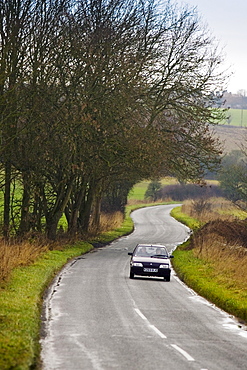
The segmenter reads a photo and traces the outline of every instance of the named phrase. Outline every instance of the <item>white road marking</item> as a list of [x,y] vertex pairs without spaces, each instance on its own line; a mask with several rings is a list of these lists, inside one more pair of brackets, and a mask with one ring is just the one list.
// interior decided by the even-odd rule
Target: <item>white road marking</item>
[[196,360],[192,357],[184,350],[178,346],[174,344],[171,344],[171,346],[179,352],[189,361],[194,361]]
[[136,313],[145,321],[146,321],[147,325],[159,335],[162,339],[166,339],[167,337],[157,328],[148,321],[148,320],[138,308],[135,308]]
[[166,339],[167,337],[158,329],[153,325],[150,324],[150,328],[152,328],[162,339]]
[[135,308],[136,313],[140,316],[143,320],[148,321],[147,319],[138,308]]

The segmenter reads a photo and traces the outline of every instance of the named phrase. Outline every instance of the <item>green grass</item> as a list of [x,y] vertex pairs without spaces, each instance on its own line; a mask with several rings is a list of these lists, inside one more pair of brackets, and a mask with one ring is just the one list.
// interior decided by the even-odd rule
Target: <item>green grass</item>
[[247,219],[247,212],[239,209],[234,209],[232,210],[220,210],[216,211],[220,214],[225,215],[232,215],[241,220],[243,220]]
[[247,127],[247,110],[245,109],[228,109],[230,110],[226,112],[226,114],[228,118],[222,121],[222,124],[234,126]]
[[196,219],[189,216],[184,213],[182,213],[181,208],[182,208],[180,205],[179,207],[173,208],[173,210],[171,212],[171,216],[178,220],[180,222],[188,226],[190,229],[195,230],[202,226],[200,222]]
[[[143,201],[145,198],[145,193],[151,180],[147,180],[136,184],[130,192],[128,197],[128,201],[129,200]],[[176,184],[177,182],[178,181],[174,178],[170,177],[166,177],[160,180],[162,186]]]
[[147,189],[148,185],[150,182],[151,181],[143,181],[139,183],[135,185],[134,185],[133,189],[130,192],[128,198],[128,200],[144,200],[144,196]]

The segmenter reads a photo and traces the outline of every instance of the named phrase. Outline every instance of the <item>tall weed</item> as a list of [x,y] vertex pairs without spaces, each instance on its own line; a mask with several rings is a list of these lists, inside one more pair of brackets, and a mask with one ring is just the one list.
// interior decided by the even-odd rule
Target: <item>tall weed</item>
[[49,249],[47,245],[39,244],[34,244],[27,241],[21,243],[13,242],[11,244],[4,241],[5,240],[0,240],[0,281],[5,280],[13,269],[20,266],[27,265],[35,261],[37,257],[41,255],[41,253],[45,252]]
[[122,213],[120,212],[116,212],[112,214],[101,214],[100,219],[100,231],[103,232],[104,232],[118,228],[122,225],[124,217]]
[[185,221],[187,217],[192,220],[197,219],[201,228],[191,226],[192,222],[188,223],[194,232],[190,240],[174,252],[175,257],[173,264],[179,276],[191,287],[200,294],[224,310],[247,322],[247,227],[246,223],[247,213],[242,211],[227,200],[222,198],[209,198],[210,207],[204,207],[204,211],[198,215],[192,201],[186,201],[181,208],[181,215]]
[[201,240],[197,240],[196,247],[192,250],[195,257],[202,259],[207,262],[210,262],[210,265],[214,267],[215,275],[222,278],[220,279],[231,286],[235,285],[239,287],[238,288],[243,290],[247,288],[247,249],[238,244],[234,244],[226,243],[224,237],[212,233],[199,238]]
[[184,213],[190,216],[190,217],[198,219],[202,224],[218,219],[225,220],[235,220],[241,212],[241,218],[247,217],[247,213],[242,212],[235,206],[231,202],[224,198],[220,198],[209,198],[204,201],[204,207],[200,213],[195,206],[195,200],[186,200],[183,204],[181,210]]

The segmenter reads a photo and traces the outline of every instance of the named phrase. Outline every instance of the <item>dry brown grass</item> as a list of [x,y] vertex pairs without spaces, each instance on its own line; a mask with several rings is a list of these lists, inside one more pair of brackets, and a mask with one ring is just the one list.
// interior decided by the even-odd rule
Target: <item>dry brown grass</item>
[[223,198],[212,198],[207,200],[210,204],[210,210],[207,210],[199,215],[195,212],[193,205],[193,201],[186,201],[182,207],[182,211],[190,216],[198,219],[204,226],[193,235],[190,245],[193,249],[194,256],[200,258],[214,266],[215,275],[223,281],[227,281],[230,287],[232,281],[237,281],[240,289],[247,289],[247,224],[244,220],[247,214],[241,211],[237,208],[229,201]]
[[99,227],[95,228],[91,225],[89,227],[89,233],[83,236],[87,239],[89,237],[95,236],[101,233],[107,232],[118,228],[122,225],[124,218],[123,214],[120,212],[116,212],[111,214],[107,214],[101,213],[100,218],[100,223]]
[[16,242],[8,243],[3,240],[0,240],[0,281],[6,280],[12,270],[17,267],[24,265],[27,265],[33,262],[39,256],[44,252],[49,249],[47,245],[37,243],[32,243],[28,241],[20,242],[21,243]]
[[[42,253],[52,249],[61,250],[65,244],[73,241],[70,240],[68,235],[63,234],[63,236],[60,236],[57,242],[51,244],[46,241],[39,237],[33,240],[27,240],[20,242],[15,241],[7,242],[0,238],[0,282],[1,282],[7,279],[13,269],[17,267],[27,265],[35,261]],[[117,212],[111,215],[106,215],[102,214],[100,220],[100,230],[97,230],[97,233],[102,232],[104,232],[118,228],[122,225],[123,220],[123,216],[121,212]],[[90,236],[97,234],[92,230],[91,229]]]
[[[182,212],[192,217],[198,219],[202,223],[206,223],[220,218],[222,220],[232,220],[236,219],[238,212],[241,212],[231,202],[224,198],[210,198],[206,200],[210,207],[209,211],[205,206],[205,210],[199,215],[195,210],[194,203],[197,201],[189,200],[185,201],[182,206]],[[247,212],[246,215],[247,218]]]
[[100,219],[100,231],[103,232],[104,232],[118,228],[122,225],[123,221],[124,218],[122,213],[120,212],[116,212],[112,214],[101,214]]
[[228,281],[229,286],[234,282],[238,284],[239,289],[246,290],[247,288],[247,248],[243,247],[237,243],[236,244],[226,243],[224,237],[217,234],[212,233],[197,239],[195,244],[196,246],[193,250],[194,256],[204,260],[210,263],[214,267],[215,275],[221,278],[224,282]]
[[141,204],[147,204],[147,200],[130,199],[129,199],[128,200],[128,205],[133,206]]

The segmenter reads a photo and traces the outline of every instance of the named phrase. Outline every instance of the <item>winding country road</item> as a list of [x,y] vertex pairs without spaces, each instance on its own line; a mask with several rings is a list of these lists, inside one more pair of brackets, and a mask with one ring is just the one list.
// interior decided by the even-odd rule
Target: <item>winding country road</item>
[[137,210],[132,214],[136,229],[132,234],[117,241],[106,247],[97,249],[76,259],[61,271],[50,288],[44,303],[43,337],[41,337],[43,370],[109,370],[113,369],[126,370],[182,370],[187,369],[206,370],[243,370],[247,368],[247,332],[238,326],[235,320],[190,290],[173,274],[170,282],[155,278],[141,278],[129,279],[129,260],[128,251],[132,251],[137,243],[165,243],[170,251],[188,237],[188,229],[169,216],[172,206],[157,206]]

